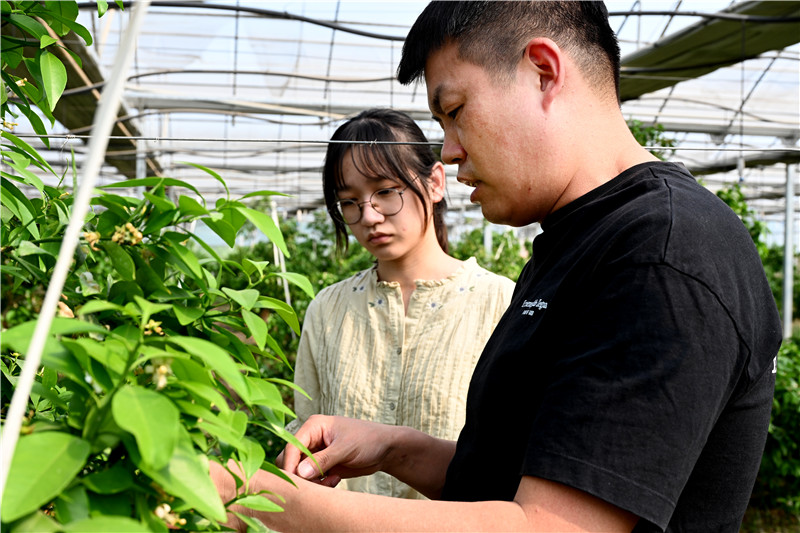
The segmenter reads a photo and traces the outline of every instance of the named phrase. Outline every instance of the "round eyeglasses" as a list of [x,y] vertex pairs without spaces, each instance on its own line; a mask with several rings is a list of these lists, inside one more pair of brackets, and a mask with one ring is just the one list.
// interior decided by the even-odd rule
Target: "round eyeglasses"
[[409,186],[407,186],[401,190],[396,188],[387,188],[378,190],[372,193],[369,200],[360,203],[353,199],[344,199],[336,201],[337,209],[332,214],[348,225],[352,225],[358,223],[361,219],[363,211],[362,206],[369,203],[375,211],[384,216],[391,216],[396,214],[402,210],[404,204],[403,199],[403,194]]

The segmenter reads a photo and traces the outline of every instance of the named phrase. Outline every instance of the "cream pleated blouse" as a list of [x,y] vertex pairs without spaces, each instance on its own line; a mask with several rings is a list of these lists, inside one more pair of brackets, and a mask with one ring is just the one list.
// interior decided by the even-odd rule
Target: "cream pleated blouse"
[[[486,342],[510,301],[515,283],[479,267],[474,258],[470,258],[450,277],[440,280],[419,280],[405,315],[400,283],[378,281],[375,267],[323,289],[309,305],[305,317],[296,360],[295,381],[312,399],[295,393],[295,410],[299,418],[288,426],[294,431],[312,414],[340,415],[395,425],[410,426],[436,437],[456,440],[464,422],[466,395],[472,372]],[[352,490],[405,498],[423,498],[420,494],[388,475],[380,472],[370,476],[343,481],[339,486]]]

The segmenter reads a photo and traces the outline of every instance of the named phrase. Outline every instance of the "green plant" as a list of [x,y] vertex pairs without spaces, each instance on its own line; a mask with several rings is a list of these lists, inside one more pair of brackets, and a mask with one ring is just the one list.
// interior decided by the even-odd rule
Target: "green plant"
[[[776,381],[770,427],[759,473],[754,489],[751,504],[754,509],[784,512],[795,517],[800,511],[800,438],[800,346],[797,339],[789,339],[784,341],[778,354]],[[753,239],[764,266],[767,277],[777,302],[781,300],[783,276],[783,250],[766,245],[767,227],[749,206],[739,185],[735,184],[729,188],[720,190],[717,194],[740,218]],[[797,303],[800,285],[795,282],[794,299]]]
[[463,260],[473,256],[481,266],[497,274],[505,276],[513,280],[517,279],[529,256],[529,250],[524,248],[512,231],[496,232],[492,233],[492,250],[488,253],[484,245],[484,229],[474,229],[466,234],[460,239],[451,245],[451,254],[455,257]]
[[[293,386],[279,377],[262,376],[258,358],[289,364],[281,346],[270,334],[260,312],[269,311],[298,333],[300,323],[292,307],[282,300],[260,294],[256,288],[268,277],[282,276],[313,297],[313,288],[304,276],[266,272],[264,262],[225,259],[187,228],[201,220],[230,245],[247,221],[288,254],[282,234],[269,217],[245,204],[253,198],[273,194],[264,190],[233,200],[228,193],[211,208],[191,184],[170,178],[152,177],[107,185],[96,192],[62,294],[58,312],[49,333],[3,493],[1,529],[11,531],[165,531],[169,529],[218,530],[227,513],[208,475],[208,460],[238,459],[248,475],[260,468],[283,475],[266,457],[263,446],[247,434],[253,426],[300,445],[284,428],[285,418],[294,414],[283,402],[278,386]],[[3,417],[7,412],[74,205],[72,193],[37,151],[14,134],[2,132],[4,170],[0,179],[2,326],[0,341],[0,371]],[[29,118],[37,134],[47,133],[36,115],[37,106],[48,119],[64,87],[58,81],[60,70],[46,48],[55,45],[45,36],[47,24],[60,35],[71,29],[83,36],[89,33],[75,23],[76,2],[2,2],[3,121],[16,110]],[[237,503],[262,510],[280,509],[271,500],[255,495]],[[236,290],[219,282],[222,272],[244,273],[245,282]],[[37,83],[25,81],[10,71],[23,62]],[[131,188],[144,188],[140,198],[123,195]],[[32,35],[38,46],[30,48],[24,34]],[[200,167],[224,185],[224,181],[211,169]],[[256,529],[262,524],[245,518]]]
[[[319,210],[308,215],[301,221],[290,219],[282,221],[280,227],[286,241],[287,249],[291,255],[284,260],[289,271],[305,272],[312,286],[316,291],[374,265],[374,257],[359,245],[351,245],[346,253],[340,255],[336,253],[333,226],[324,210]],[[279,298],[285,298],[284,280],[278,276],[281,270],[275,257],[272,242],[258,241],[248,246],[237,246],[227,254],[226,259],[239,263],[246,258],[263,262],[265,272],[273,275],[264,277],[262,281],[253,287],[262,294]],[[266,318],[270,334],[283,349],[289,363],[294,364],[299,336],[287,323],[274,315]],[[283,441],[254,425],[247,433],[262,442],[269,458],[273,458],[283,449]],[[301,324],[312,295],[295,284],[289,284],[289,298]],[[271,358],[259,358],[258,362],[263,373],[293,381],[293,372],[291,367]],[[239,271],[223,269],[219,274],[221,283],[236,289],[243,288],[250,282],[246,275]],[[293,405],[293,391],[290,387],[279,385],[286,405]],[[262,202],[253,206],[257,209],[265,211],[269,208]]]
[[785,341],[779,352],[772,414],[768,437],[758,478],[754,489],[751,503],[755,508],[764,509],[780,508],[791,516],[800,516],[800,344],[794,339]]
[[[658,158],[663,160],[669,155],[674,153],[675,140],[668,138],[664,135],[664,127],[660,124],[656,124],[652,126],[644,126],[641,121],[633,119],[628,121],[628,126],[631,132],[639,144],[650,148],[650,152]],[[659,147],[664,149],[653,148]]]
[[[130,518],[141,521],[141,528],[165,530],[164,522],[194,529],[211,528],[226,515],[207,473],[207,456],[236,457],[245,464],[248,475],[262,467],[278,472],[265,458],[264,447],[246,435],[248,426],[259,426],[284,439],[295,440],[283,429],[285,417],[293,414],[283,403],[277,384],[289,385],[280,378],[261,378],[257,357],[288,363],[280,345],[272,338],[258,312],[268,308],[299,333],[298,317],[287,303],[251,288],[270,275],[260,262],[223,260],[197,236],[181,228],[200,218],[230,237],[249,219],[285,251],[285,242],[270,218],[237,200],[221,199],[213,209],[184,194],[175,203],[167,197],[167,187],[197,192],[190,184],[167,178],[146,178],[105,186],[94,200],[95,212],[87,218],[84,239],[64,289],[59,314],[54,323],[10,473],[2,507],[2,521],[14,530],[39,527],[53,518],[68,528],[95,527],[82,521],[90,519],[107,527],[131,527]],[[5,382],[14,388],[36,316],[70,212],[72,199],[63,189],[44,186],[26,176],[3,176],[3,310],[2,369]],[[208,268],[212,264],[247,274],[249,285],[237,290],[221,285]],[[116,188],[149,187],[142,200],[114,194]],[[36,187],[40,197],[27,199],[13,181]],[[287,277],[313,295],[310,284],[301,275]],[[21,140],[4,133],[20,150],[28,151]]]

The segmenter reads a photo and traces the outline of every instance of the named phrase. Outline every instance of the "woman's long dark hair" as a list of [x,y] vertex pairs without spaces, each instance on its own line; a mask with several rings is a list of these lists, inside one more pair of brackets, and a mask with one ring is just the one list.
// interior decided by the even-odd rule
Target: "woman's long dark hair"
[[[358,170],[366,176],[391,179],[408,187],[422,201],[426,225],[428,220],[429,178],[433,167],[438,160],[421,129],[407,114],[390,109],[376,108],[363,111],[343,124],[336,130],[331,139],[335,141],[378,141],[374,144],[351,144],[339,142],[328,144],[323,171],[323,191],[327,208],[335,227],[337,251],[345,252],[348,246],[347,225],[335,215],[337,208],[337,191],[344,186],[342,170],[344,156],[351,157]],[[447,202],[443,199],[433,205],[433,220],[438,242],[444,251],[448,252],[447,230],[444,220]],[[422,144],[379,144],[385,142],[410,142]]]

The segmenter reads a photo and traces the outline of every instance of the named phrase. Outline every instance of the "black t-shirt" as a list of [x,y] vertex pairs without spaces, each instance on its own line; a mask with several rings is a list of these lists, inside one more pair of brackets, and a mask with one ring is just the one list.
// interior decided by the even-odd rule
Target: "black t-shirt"
[[742,222],[721,200],[701,186],[680,166],[667,163],[645,163],[634,167],[547,217],[533,245],[533,257],[520,275],[512,302],[488,343],[475,370],[467,402],[467,420],[446,477],[443,499],[464,501],[513,500],[522,475],[546,478],[583,490],[642,517],[636,530],[738,531],[758,469],[768,426],[774,383],[775,356],[781,340],[778,312],[754,245]]

